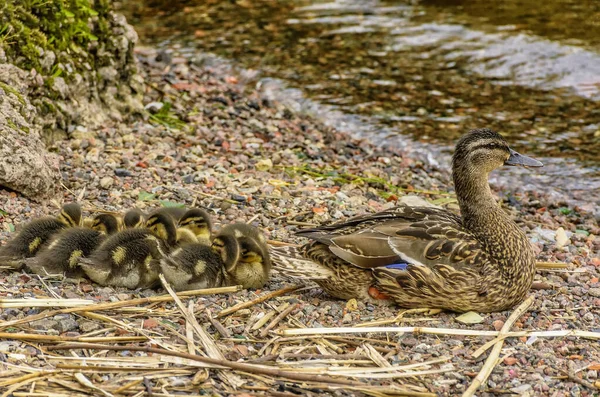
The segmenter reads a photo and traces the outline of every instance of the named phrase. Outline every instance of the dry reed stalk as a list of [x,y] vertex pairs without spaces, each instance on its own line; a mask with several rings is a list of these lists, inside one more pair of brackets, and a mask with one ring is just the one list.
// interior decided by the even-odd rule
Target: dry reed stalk
[[29,298],[19,299],[10,299],[0,299],[0,308],[9,308],[42,307],[79,307],[94,304],[95,301],[83,299],[56,299],[52,298],[42,299]]
[[340,334],[369,333],[383,333],[387,332],[396,333],[413,333],[417,334],[421,333],[426,334],[451,335],[474,336],[498,336],[498,331],[484,331],[461,329],[433,328],[431,327],[333,327],[331,328],[316,328],[294,329],[288,329],[279,331],[280,335],[288,336],[311,335]]
[[208,356],[215,359],[223,360],[224,356],[218,348],[212,339],[204,330],[197,321],[193,313],[193,310],[187,310],[180,299],[177,296],[162,274],[158,275],[163,286],[172,297],[186,321],[190,323],[193,330],[199,338],[204,349]]
[[365,349],[366,356],[372,360],[378,367],[383,367],[387,368],[392,367],[392,363],[391,365],[387,360],[383,358],[380,353],[375,350],[373,346],[367,343],[364,343],[363,345]]
[[539,269],[565,269],[569,268],[571,264],[567,263],[559,262],[552,262],[538,261],[540,262],[536,262],[536,268]]
[[[496,365],[505,339],[500,339],[494,346],[480,371],[467,390],[463,393],[462,397],[472,397],[482,384],[484,384],[487,379]],[[521,317],[534,302],[534,296],[532,295],[523,301],[514,311],[509,317],[501,329],[499,335],[501,336],[508,333],[513,324]]]
[[250,331],[255,331],[259,329],[263,326],[276,314],[276,310],[273,310],[268,312],[262,317],[251,327]]
[[74,373],[74,378],[83,386],[101,393],[102,394],[107,397],[115,397],[110,393],[94,385],[86,376],[81,373]]
[[297,244],[284,242],[280,241],[272,240],[267,240],[267,242],[269,245],[276,246],[286,246],[297,247],[301,247],[301,245]]
[[[291,336],[310,335],[368,333],[405,333],[424,334],[447,335],[476,336],[496,337],[499,336],[499,331],[494,331],[440,328],[422,327],[378,327],[366,328],[341,327],[337,328],[334,327],[330,328],[294,329],[281,330],[278,335],[287,335]],[[516,331],[503,334],[503,339],[510,337],[532,336],[541,337],[557,337],[574,336],[596,340],[600,338],[600,332],[573,330],[539,331],[530,331]]]
[[142,383],[143,380],[142,379],[138,379],[127,383],[119,388],[113,391],[114,394],[121,394],[125,391]]
[[202,356],[156,348],[149,347],[129,346],[108,346],[95,344],[79,343],[71,343],[62,345],[46,347],[50,350],[94,349],[122,351],[126,350],[165,355],[176,356],[205,363],[222,366],[234,370],[244,371],[255,374],[259,374],[290,379],[294,380],[312,382],[322,382],[339,385],[356,386],[364,386],[359,382],[316,375],[311,375],[299,374],[274,368],[224,360],[220,360]]
[[[429,315],[433,314],[437,314],[441,312],[441,309],[429,309],[425,308],[423,309],[410,309],[400,312],[397,316],[392,319],[377,320],[369,322],[356,324],[355,327],[363,327],[380,326],[390,324],[394,324],[399,322],[404,319],[404,315],[408,314],[417,313],[428,313]],[[425,321],[436,320],[432,318],[426,318],[424,319],[419,319],[419,321]]]
[[[190,324],[192,329],[198,337],[205,351],[209,357],[219,360],[225,360],[224,356],[217,346],[212,338],[200,325],[197,321],[194,315],[193,306],[187,311],[182,302],[177,296],[165,278],[163,274],[159,274],[159,278],[161,283],[167,292],[173,297],[174,301],[185,318],[186,322]],[[233,388],[245,383],[234,374],[225,372],[218,372],[218,374],[225,378]]]
[[[168,302],[173,300],[172,295],[160,295],[160,296],[141,298],[123,301],[96,304],[80,307],[68,308],[56,310],[52,310],[29,316],[22,319],[13,320],[0,323],[0,330],[9,327],[34,321],[61,314],[73,313],[85,311],[95,311],[108,310],[131,306],[136,306],[151,303]],[[178,297],[191,297],[201,295],[208,295],[220,293],[230,293],[239,291],[243,288],[240,286],[232,286],[228,287],[222,287],[179,292]]]
[[32,379],[34,379],[52,374],[57,373],[57,371],[51,370],[47,371],[42,371],[31,373],[15,378],[8,380],[7,380],[0,382],[0,387],[4,387],[7,386]]
[[[186,321],[185,324],[185,330],[186,342],[188,350],[188,353],[192,354],[196,354],[196,350],[194,340],[194,332],[192,324],[188,321]],[[191,300],[190,303],[192,307],[188,309],[193,312],[193,303]]]
[[220,318],[238,311],[239,310],[250,307],[263,302],[270,299],[296,290],[303,286],[297,285],[292,285],[294,286],[289,286],[276,291],[271,292],[260,296],[249,301],[240,303],[229,308],[223,310],[217,314],[216,318]]

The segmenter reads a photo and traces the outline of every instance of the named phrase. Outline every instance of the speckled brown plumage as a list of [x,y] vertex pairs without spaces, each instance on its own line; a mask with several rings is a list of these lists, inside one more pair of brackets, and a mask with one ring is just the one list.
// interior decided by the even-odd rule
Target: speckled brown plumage
[[[525,234],[497,204],[489,188],[488,173],[503,165],[542,166],[537,161],[512,151],[500,135],[490,130],[472,130],[458,141],[453,158],[453,177],[461,212],[461,217],[439,208],[401,206],[375,214],[355,217],[343,222],[308,230],[302,230],[297,234],[314,240],[294,252],[289,247],[272,249],[272,257],[276,267],[284,273],[314,280],[328,293],[339,298],[364,298],[372,284],[402,307],[420,307],[441,308],[460,312],[472,310],[486,312],[505,310],[520,302],[531,286],[535,268],[535,260],[532,248]],[[409,263],[405,268],[389,267],[400,263]]]

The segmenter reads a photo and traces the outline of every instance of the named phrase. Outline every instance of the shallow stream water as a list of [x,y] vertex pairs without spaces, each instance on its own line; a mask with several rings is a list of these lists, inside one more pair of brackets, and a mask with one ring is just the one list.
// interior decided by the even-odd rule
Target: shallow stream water
[[490,127],[504,134],[515,149],[539,158],[546,166],[538,170],[509,169],[494,174],[493,183],[517,189],[548,191],[576,204],[600,205],[600,1],[532,0],[506,0],[495,5],[483,0],[380,1],[376,0],[250,0],[222,1],[210,0],[172,1],[156,0],[141,2],[126,0],[121,8],[146,42],[179,41],[202,51],[216,54],[245,69],[265,94],[287,101],[291,106],[310,112],[328,123],[381,144],[409,148],[427,161],[449,167],[449,154],[456,138],[470,128]]

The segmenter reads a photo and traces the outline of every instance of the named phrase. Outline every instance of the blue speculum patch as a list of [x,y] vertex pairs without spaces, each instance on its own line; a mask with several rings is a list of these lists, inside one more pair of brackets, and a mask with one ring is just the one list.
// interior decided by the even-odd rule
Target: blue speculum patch
[[390,264],[390,265],[385,266],[385,268],[391,269],[406,270],[409,263],[405,262],[401,262],[401,263]]

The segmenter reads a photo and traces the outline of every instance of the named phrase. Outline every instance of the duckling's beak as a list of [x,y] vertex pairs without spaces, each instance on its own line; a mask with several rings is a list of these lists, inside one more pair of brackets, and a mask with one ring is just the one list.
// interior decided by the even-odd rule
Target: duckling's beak
[[514,166],[535,167],[542,167],[543,163],[528,156],[522,155],[515,151],[509,148],[510,152],[510,156],[504,163],[504,165]]

